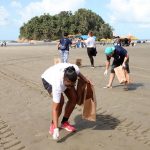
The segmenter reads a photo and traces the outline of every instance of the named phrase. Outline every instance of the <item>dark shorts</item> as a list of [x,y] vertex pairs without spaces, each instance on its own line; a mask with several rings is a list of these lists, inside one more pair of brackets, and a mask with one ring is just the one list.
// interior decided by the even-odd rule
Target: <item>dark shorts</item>
[[94,48],[89,48],[88,46],[87,51],[87,53],[89,57],[93,56],[93,51],[92,53],[93,49]]
[[92,47],[91,48],[87,48],[87,52],[89,57],[92,56],[96,56],[97,55],[97,51],[96,48]]
[[[115,73],[114,71],[114,67],[115,68],[119,66],[122,65],[123,62],[119,61],[121,62],[115,62],[113,61],[111,68],[111,73]],[[126,67],[124,69],[129,73],[130,73],[129,64],[129,59],[126,63]]]
[[50,95],[52,92],[52,85],[48,83],[45,79],[42,78],[43,85],[44,87],[48,92]]

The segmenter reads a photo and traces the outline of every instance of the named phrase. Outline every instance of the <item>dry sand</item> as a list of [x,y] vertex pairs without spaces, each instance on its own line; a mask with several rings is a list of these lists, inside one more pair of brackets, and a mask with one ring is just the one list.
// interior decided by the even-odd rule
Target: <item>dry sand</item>
[[81,72],[91,79],[95,85],[97,100],[97,122],[92,122],[82,120],[81,115],[82,111],[81,107],[77,106],[70,119],[70,122],[75,125],[78,131],[74,133],[69,133],[63,130],[60,131],[61,137],[59,141],[53,141],[51,137],[48,133],[51,116],[50,117],[51,100],[42,85],[40,77],[44,70],[51,66],[55,57],[58,57],[58,52],[55,45],[39,46],[32,46],[0,47],[0,150],[6,149],[11,150],[92,150],[149,150],[150,148],[150,68],[150,51],[149,49],[150,45],[146,44],[140,44],[133,47],[127,47],[130,57],[130,64],[132,84],[131,83],[129,91],[124,91],[122,87],[115,78],[112,89],[106,89],[102,88],[108,83],[108,77],[103,76],[105,60],[105,57],[103,53],[104,46],[97,45],[98,54],[95,60],[96,69],[90,68],[90,65],[85,48],[81,49],[71,49],[69,62],[74,63],[77,58],[82,58],[82,63]]

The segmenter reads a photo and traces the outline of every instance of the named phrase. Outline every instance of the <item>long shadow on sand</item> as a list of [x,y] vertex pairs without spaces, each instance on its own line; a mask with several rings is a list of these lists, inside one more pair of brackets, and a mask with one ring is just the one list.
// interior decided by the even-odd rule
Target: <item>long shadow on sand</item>
[[112,130],[116,128],[120,123],[120,121],[116,118],[112,117],[114,116],[108,115],[104,115],[98,114],[97,117],[96,122],[92,121],[83,120],[81,116],[82,115],[79,115],[75,117],[75,125],[74,125],[77,129],[77,131],[75,132],[70,133],[65,136],[58,141],[56,142],[60,143],[65,142],[68,138],[81,131],[86,129],[97,130]]
[[[140,87],[144,86],[144,84],[142,83],[130,83],[128,87],[128,91],[136,90]],[[124,85],[122,84],[118,85],[113,86],[113,88],[122,87],[123,89]]]
[[144,84],[142,83],[133,83],[129,85],[129,90],[136,90],[140,87],[144,86]]

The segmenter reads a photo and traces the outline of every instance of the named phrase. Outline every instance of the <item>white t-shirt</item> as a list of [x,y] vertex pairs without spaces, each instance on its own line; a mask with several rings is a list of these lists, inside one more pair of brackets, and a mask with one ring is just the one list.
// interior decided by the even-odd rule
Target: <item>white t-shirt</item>
[[96,43],[94,37],[90,37],[86,40],[85,41],[85,42],[87,46],[87,47],[91,48],[92,47],[96,47]]
[[61,93],[65,91],[67,87],[65,86],[63,82],[64,74],[64,69],[70,66],[73,66],[75,69],[77,74],[79,74],[79,67],[77,65],[68,63],[59,63],[47,69],[41,76],[41,78],[44,78],[48,83],[52,85],[52,90],[53,100],[55,103],[59,103],[60,102],[61,94]]

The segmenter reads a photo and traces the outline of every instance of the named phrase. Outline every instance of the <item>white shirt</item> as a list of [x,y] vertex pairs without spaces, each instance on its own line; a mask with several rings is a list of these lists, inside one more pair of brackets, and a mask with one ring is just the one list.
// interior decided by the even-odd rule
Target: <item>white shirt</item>
[[52,90],[53,100],[55,103],[59,103],[60,102],[61,94],[61,93],[65,91],[67,87],[65,86],[63,82],[64,74],[64,69],[70,66],[73,66],[75,69],[77,74],[79,74],[79,67],[77,65],[68,63],[59,63],[47,69],[41,76],[41,78],[44,78],[51,86],[52,84]]
[[91,48],[92,47],[96,47],[96,43],[94,37],[90,37],[86,40],[85,41],[85,42],[87,46],[87,47]]

